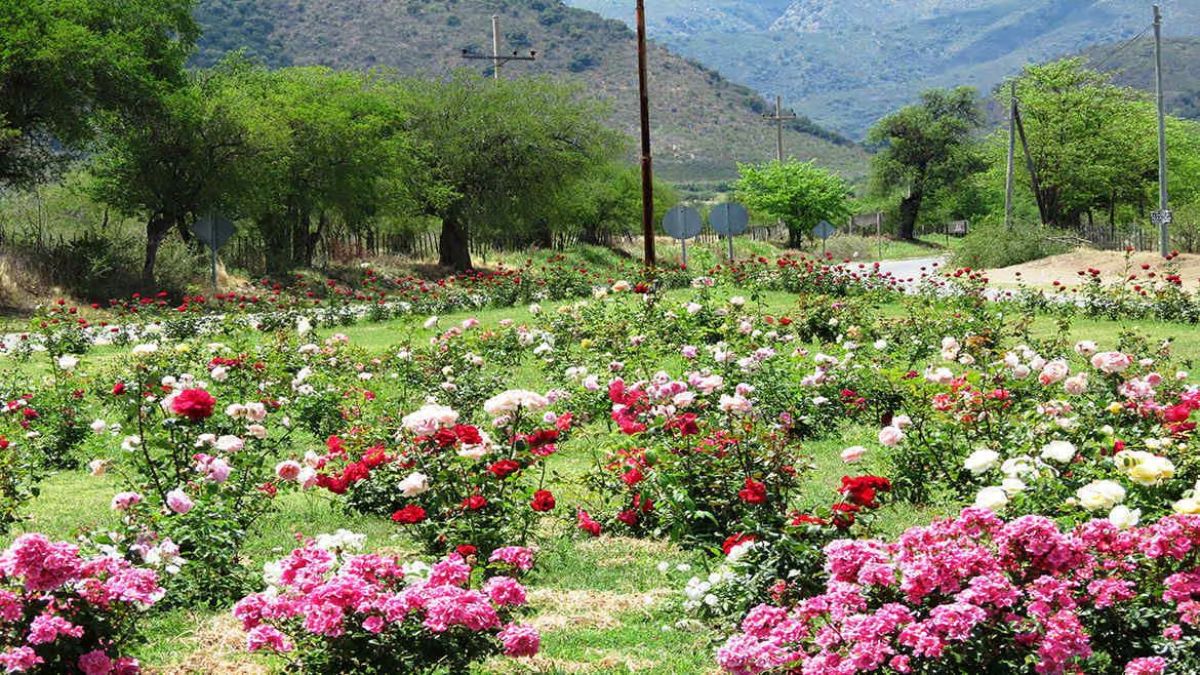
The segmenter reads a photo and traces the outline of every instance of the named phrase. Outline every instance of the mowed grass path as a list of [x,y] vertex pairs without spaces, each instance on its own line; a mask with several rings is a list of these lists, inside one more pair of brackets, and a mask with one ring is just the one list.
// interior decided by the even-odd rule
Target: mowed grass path
[[[530,583],[532,607],[538,612],[532,620],[543,632],[543,650],[539,658],[519,663],[494,661],[479,668],[480,673],[715,673],[712,634],[674,628],[681,616],[672,612],[665,601],[681,590],[655,570],[659,562],[689,563],[701,574],[704,556],[664,542],[603,537],[593,540],[578,539],[573,528],[573,506],[589,496],[578,479],[597,459],[602,424],[577,434],[549,462],[559,500],[560,520],[546,519],[539,567]],[[243,673],[276,672],[285,666],[281,659],[241,654],[244,637],[227,611],[178,610],[150,615],[145,627],[149,641],[139,656],[151,673]],[[256,567],[293,549],[298,534],[310,535],[345,528],[368,534],[368,549],[412,554],[416,549],[388,520],[345,513],[325,492],[282,496],[278,511],[263,522],[246,547],[247,564]],[[102,527],[114,520],[108,501],[119,488],[113,476],[92,477],[83,472],[61,472],[42,483],[42,494],[27,507],[28,519],[7,535],[6,542],[24,531],[41,531],[54,538],[70,538],[82,527]],[[878,449],[874,428],[850,427],[832,438],[802,446],[815,465],[796,507],[829,503],[842,477],[851,471],[839,458],[840,450],[855,443]],[[1178,357],[1200,362],[1200,341],[1194,328],[1149,321],[1117,322],[1076,319],[1071,336],[1112,346],[1123,329],[1137,328],[1156,340],[1172,340]],[[321,331],[323,335],[342,331],[356,344],[371,350],[391,349],[406,343],[426,341],[436,332],[422,328],[423,316]],[[880,512],[879,533],[889,535],[945,513],[935,508],[920,510],[908,505],[889,505]],[[489,326],[505,318],[528,320],[528,308],[518,307],[459,313],[443,317],[443,327],[472,316]],[[23,364],[0,358],[0,366],[10,375],[41,377],[50,365],[47,358]],[[795,309],[794,297],[784,293],[765,293],[759,310],[784,316]],[[537,368],[531,364],[514,371],[509,387],[545,388]],[[1053,317],[1042,317],[1034,324],[1035,333],[1049,335],[1056,331]],[[86,356],[85,360],[106,360],[123,350],[103,347]],[[854,473],[871,472],[876,461],[870,456],[852,469]],[[880,308],[885,317],[904,314],[899,302]],[[683,301],[688,291],[676,291],[671,298]],[[750,294],[723,288],[723,295]]]

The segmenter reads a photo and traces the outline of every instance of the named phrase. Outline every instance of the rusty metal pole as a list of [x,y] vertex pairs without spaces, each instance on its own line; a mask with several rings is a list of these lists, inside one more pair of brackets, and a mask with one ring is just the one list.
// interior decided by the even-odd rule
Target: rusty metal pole
[[641,134],[641,153],[644,251],[644,265],[652,269],[656,264],[654,233],[653,179],[650,131],[647,65],[646,26],[644,0],[637,0],[636,9],[638,52],[638,70]]

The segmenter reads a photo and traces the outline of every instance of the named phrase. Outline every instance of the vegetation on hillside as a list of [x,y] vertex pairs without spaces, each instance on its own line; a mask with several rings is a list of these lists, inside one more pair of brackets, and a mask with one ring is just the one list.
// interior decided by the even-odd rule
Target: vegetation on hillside
[[[508,63],[502,71],[509,79],[541,74],[585,85],[589,93],[605,99],[611,104],[610,127],[634,135],[638,127],[638,110],[635,35],[625,24],[551,0],[484,0],[479,2],[328,0],[287,3],[258,0],[236,3],[220,0],[201,0],[198,15],[206,32],[200,43],[200,57],[211,60],[221,48],[241,46],[273,65],[319,65],[356,70],[375,68],[393,69],[405,75],[441,77],[459,68],[470,68],[491,73],[487,61],[463,61],[462,51],[491,54],[491,15],[499,14],[502,33],[501,52],[537,50],[537,61]],[[692,181],[728,181],[736,177],[736,162],[759,162],[774,155],[774,128],[761,118],[769,104],[754,90],[731,82],[715,71],[678,56],[659,45],[652,45],[649,58],[655,170],[664,179]],[[846,139],[802,118],[786,125],[785,147],[789,156],[815,160],[853,180],[866,176],[866,153]]]

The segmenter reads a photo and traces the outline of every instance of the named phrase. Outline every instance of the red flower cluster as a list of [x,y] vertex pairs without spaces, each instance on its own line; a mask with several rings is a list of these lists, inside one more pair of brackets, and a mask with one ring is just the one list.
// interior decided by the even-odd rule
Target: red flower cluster
[[600,524],[591,518],[587,511],[579,510],[577,516],[577,525],[579,529],[593,536],[599,536],[601,532],[601,528]]
[[843,476],[841,488],[837,491],[843,495],[846,501],[857,506],[872,509],[878,508],[879,504],[875,500],[877,492],[891,492],[891,485],[889,479],[877,476],[867,475],[852,478],[847,476]]
[[392,518],[393,521],[404,524],[414,524],[422,522],[426,519],[426,512],[422,507],[415,505],[409,505],[393,513]]
[[498,479],[502,480],[506,478],[517,471],[521,468],[519,463],[510,459],[503,459],[492,464],[488,467],[488,471],[495,475]]
[[172,402],[172,409],[176,414],[193,422],[199,422],[212,416],[215,408],[215,400],[206,390],[198,388],[182,390]]
[[765,484],[754,480],[748,477],[745,481],[745,487],[738,492],[738,496],[747,503],[752,504],[761,504],[765,502],[767,498],[766,488]]

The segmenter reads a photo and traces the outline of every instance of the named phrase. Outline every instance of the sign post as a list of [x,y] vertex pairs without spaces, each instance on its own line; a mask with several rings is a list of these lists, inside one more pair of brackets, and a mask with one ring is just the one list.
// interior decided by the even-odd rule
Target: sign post
[[214,213],[210,213],[197,220],[193,227],[193,233],[211,250],[211,261],[212,283],[215,290],[217,287],[217,252],[236,232],[236,227],[230,220],[222,215]]
[[812,232],[814,236],[822,240],[822,253],[824,257],[827,252],[827,240],[836,232],[836,228],[826,220],[823,220],[813,228]]
[[702,221],[698,212],[694,209],[689,207],[677,206],[668,211],[663,220],[663,229],[672,237],[681,241],[683,266],[687,268],[687,240],[698,236],[702,229]]
[[734,256],[733,237],[746,231],[749,221],[748,211],[742,205],[735,203],[722,203],[713,207],[709,217],[711,227],[718,234],[726,237],[729,251],[729,263],[733,264]]

